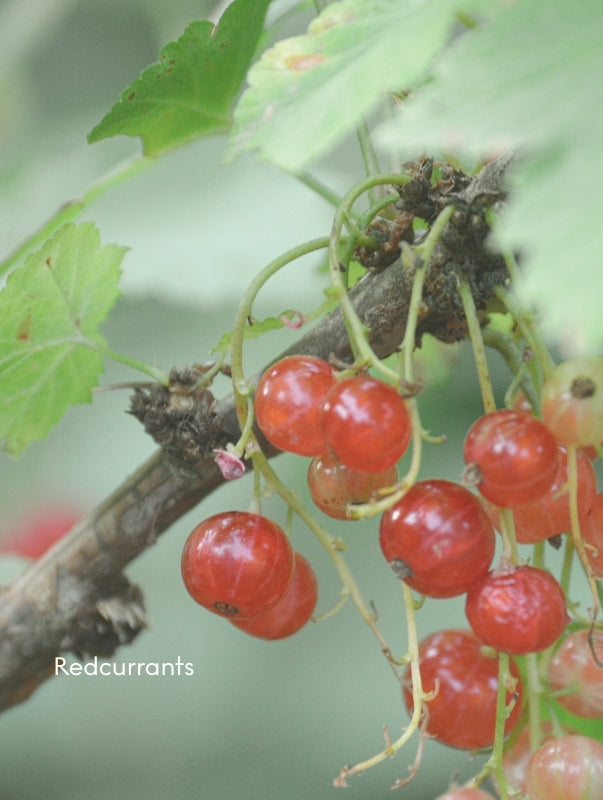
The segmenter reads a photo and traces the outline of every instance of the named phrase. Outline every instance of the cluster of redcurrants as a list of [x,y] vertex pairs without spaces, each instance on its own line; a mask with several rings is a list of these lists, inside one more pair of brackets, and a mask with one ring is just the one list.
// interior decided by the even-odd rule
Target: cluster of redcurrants
[[[491,746],[494,737],[498,675],[494,650],[520,656],[545,650],[557,642],[569,622],[563,589],[545,569],[503,561],[492,570],[496,530],[513,523],[517,543],[534,543],[565,535],[571,528],[568,447],[577,446],[577,502],[580,528],[594,574],[603,574],[603,494],[597,494],[597,480],[591,461],[603,439],[603,359],[592,358],[569,361],[554,369],[541,397],[543,421],[535,418],[520,397],[515,408],[489,412],[475,422],[465,438],[463,485],[447,480],[419,480],[380,517],[379,540],[383,554],[397,576],[426,597],[443,598],[466,595],[466,614],[471,630],[449,630],[430,635],[419,644],[423,691],[440,690],[428,704],[427,732],[452,747],[475,749]],[[396,464],[408,448],[413,428],[406,402],[395,388],[363,373],[339,379],[329,362],[309,356],[290,356],[274,364],[262,375],[255,396],[255,419],[266,438],[278,449],[312,458],[306,479],[315,506],[334,519],[346,519],[350,504],[366,503],[397,483]],[[234,512],[212,516],[193,531],[183,551],[182,570],[186,587],[195,600],[257,637],[282,638],[298,630],[311,618],[316,600],[316,582],[307,561],[293,552],[282,529],[260,516]],[[506,732],[511,731],[521,716],[523,691],[519,670],[510,662],[515,684],[509,687]],[[588,717],[603,713],[601,696],[590,704],[575,693],[560,699]],[[550,681],[555,688],[565,690],[579,677],[575,670],[559,668],[552,659]],[[406,704],[412,712],[412,690],[406,690]],[[566,656],[563,644],[557,660],[566,663]],[[481,499],[467,487],[477,487]]]

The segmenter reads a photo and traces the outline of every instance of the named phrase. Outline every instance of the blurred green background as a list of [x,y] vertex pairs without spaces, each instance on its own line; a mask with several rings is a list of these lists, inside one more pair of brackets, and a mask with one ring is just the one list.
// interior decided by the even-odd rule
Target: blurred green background
[[[129,578],[142,586],[153,626],[132,645],[117,652],[116,661],[191,661],[195,676],[175,678],[62,677],[49,681],[28,702],[5,713],[0,721],[0,799],[5,800],[231,799],[320,800],[340,796],[373,800],[391,797],[390,785],[406,775],[416,753],[413,746],[339,790],[331,785],[343,765],[361,760],[383,748],[382,727],[395,739],[407,722],[398,686],[375,640],[350,603],[338,614],[280,643],[256,641],[196,606],[187,596],[179,575],[180,550],[189,531],[200,520],[223,509],[246,509],[251,486],[246,479],[224,487],[171,529],[128,570]],[[240,294],[259,268],[286,248],[330,230],[331,209],[294,180],[248,157],[220,167],[224,141],[208,140],[173,153],[136,178],[104,195],[84,216],[99,225],[101,240],[131,247],[124,262],[123,298],[103,330],[112,347],[164,368],[205,360],[222,333],[230,329]],[[120,160],[138,152],[138,142],[123,139],[88,147],[85,136],[126,86],[188,22],[208,15],[210,4],[188,0],[0,0],[0,249],[5,255],[52,213]],[[72,408],[47,441],[32,447],[21,459],[0,458],[2,520],[8,520],[20,510],[62,500],[86,511],[108,494],[154,450],[135,419],[125,414],[128,393],[116,391],[96,394],[92,406]],[[425,365],[426,385],[420,404],[424,425],[435,434],[446,433],[446,444],[426,447],[422,476],[458,478],[462,469],[461,445],[466,429],[482,410],[469,349],[449,348],[444,371]],[[345,538],[349,562],[367,599],[376,602],[381,626],[396,654],[404,654],[407,645],[400,590],[377,545],[377,522],[335,523],[322,517],[331,532]],[[310,310],[320,302],[323,282],[316,259],[291,268],[261,294],[257,315],[272,314],[289,307]],[[461,780],[478,769],[479,759],[428,742],[420,774],[402,794],[417,800],[432,800],[454,778]],[[293,544],[311,560],[320,582],[319,614],[337,602],[340,586],[327,556],[300,524],[294,529]],[[361,169],[353,141],[316,168],[323,180],[338,189],[351,185]],[[421,635],[449,626],[465,626],[461,600],[427,602],[418,617]],[[246,367],[251,373],[296,335],[286,331],[251,344]],[[280,476],[305,495],[306,460],[283,456],[276,461]],[[103,383],[139,378],[122,368],[109,367]],[[283,524],[286,512],[279,500],[268,500],[263,509]],[[6,580],[23,565],[6,557],[0,564],[0,579]],[[501,368],[497,391],[504,391],[506,376]],[[228,391],[224,380],[216,392]]]

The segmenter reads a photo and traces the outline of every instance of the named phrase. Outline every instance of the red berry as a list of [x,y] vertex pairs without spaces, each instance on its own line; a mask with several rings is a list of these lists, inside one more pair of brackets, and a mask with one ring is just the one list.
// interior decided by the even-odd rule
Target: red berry
[[515,567],[505,567],[492,571],[477,581],[468,591],[465,608],[467,618],[472,628],[484,643],[498,650],[517,655],[538,652],[547,648],[557,640],[565,628],[569,620],[563,591],[553,576],[543,570],[527,566]]
[[331,452],[314,458],[310,464],[307,475],[308,485],[312,499],[318,508],[326,514],[336,519],[350,519],[346,515],[346,507],[352,503],[367,503],[380,489],[394,485],[397,481],[396,467],[392,466],[383,472],[375,473],[360,472],[352,469],[343,464]]
[[310,619],[314,611],[317,600],[317,581],[311,566],[302,554],[295,552],[295,569],[292,582],[286,593],[271,609],[248,620],[231,619],[232,624],[249,634],[258,638],[273,640],[283,639],[292,635],[301,629]]
[[325,396],[321,406],[320,419],[321,430],[328,446],[340,461],[352,469],[367,472],[382,472],[394,465],[406,451],[411,437],[411,421],[404,401],[400,394],[391,386],[368,376],[359,375],[336,382]]
[[[419,654],[422,684],[425,692],[433,691],[438,681],[439,688],[434,698],[426,702],[428,714],[427,732],[443,744],[453,747],[472,750],[491,746],[494,739],[498,677],[498,658],[484,654],[481,641],[469,630],[446,630],[429,636],[420,643]],[[505,724],[505,732],[509,733],[517,723],[521,714],[522,687],[516,667],[512,663],[510,669],[513,677],[517,679],[515,693],[507,692],[507,704],[515,702]],[[412,692],[409,687],[404,693],[407,707],[412,713]],[[411,674],[409,665],[404,674],[405,681],[411,687]]]
[[462,594],[480,577],[487,573],[494,555],[495,539],[493,527],[479,500],[468,490],[458,484],[444,480],[427,480],[415,484],[394,506],[383,514],[380,526],[380,545],[386,559],[401,578],[416,591],[431,597],[450,597]]
[[[552,485],[544,495],[535,501],[516,507],[513,512],[516,536],[518,543],[537,543],[571,530],[568,484],[568,462],[566,449],[560,447],[557,471]],[[578,480],[578,505],[580,516],[584,515],[592,505],[597,489],[596,473],[588,457],[583,452],[577,451]],[[493,507],[492,514],[497,525],[499,516],[497,509]]]
[[601,800],[603,796],[603,744],[589,737],[578,735],[568,735],[545,742],[532,756],[528,764],[526,782],[526,793],[530,800]]
[[81,515],[72,508],[65,506],[49,506],[29,513],[14,522],[7,534],[0,539],[0,553],[9,553],[27,558],[37,559],[68,532],[81,519]]
[[480,789],[462,787],[460,788],[452,789],[440,796],[435,800],[494,800],[492,795]]
[[558,364],[544,384],[541,397],[542,413],[543,421],[562,444],[595,445],[603,440],[603,358],[582,356]]
[[270,609],[282,598],[292,582],[295,560],[293,550],[286,535],[278,525],[260,515],[236,511],[220,513],[207,519],[195,528],[186,541],[182,556],[182,575],[186,589],[196,602],[218,615],[243,619],[253,617]]
[[326,448],[319,426],[318,409],[320,402],[335,380],[332,366],[324,360],[309,356],[289,356],[275,363],[263,375],[258,384],[255,396],[255,412],[257,423],[268,440],[277,448],[304,456],[314,456],[324,452]]
[[[530,747],[530,733],[529,728],[527,725],[507,750],[507,747],[505,750],[503,761],[503,766],[508,788],[517,791],[521,793],[525,793],[525,784],[527,767],[532,754]],[[554,736],[552,723],[544,720],[541,724],[541,729],[543,736],[543,741],[547,741]]]
[[[556,651],[548,666],[548,674],[551,690],[555,692],[562,692],[556,698],[558,702],[575,715],[586,718],[603,719],[603,668],[596,663],[588,639],[588,630],[583,629],[569,633]],[[595,631],[593,635],[594,650],[599,661],[603,661],[603,632]]]
[[587,556],[594,573],[598,578],[603,578],[603,493],[599,493],[594,498],[588,511],[581,519],[581,534],[586,547]]
[[468,479],[476,485],[482,495],[491,502],[502,507],[513,507],[536,500],[549,489],[555,477],[559,455],[556,440],[543,423],[526,413],[510,410],[499,410],[484,415],[472,425],[465,440],[464,455],[468,467],[465,473]]

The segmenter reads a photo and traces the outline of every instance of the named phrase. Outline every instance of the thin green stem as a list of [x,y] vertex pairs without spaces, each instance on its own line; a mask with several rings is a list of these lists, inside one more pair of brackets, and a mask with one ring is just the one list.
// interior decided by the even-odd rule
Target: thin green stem
[[496,410],[496,405],[489,372],[480,323],[471,290],[466,281],[460,279],[458,289],[461,298],[466,319],[470,338],[472,344],[484,409],[486,413]]
[[530,748],[533,753],[540,745],[542,740],[542,733],[540,711],[540,698],[544,690],[541,682],[539,673],[537,655],[532,653],[525,656],[526,676],[526,686]]
[[336,192],[332,190],[311,174],[306,172],[295,173],[295,176],[300,182],[309,188],[328,203],[336,208],[338,207],[342,199]]
[[145,169],[157,160],[149,157],[138,157],[121,165],[94,183],[79,197],[61,206],[54,215],[9,255],[5,260],[0,263],[0,275],[7,273],[16,263],[40,246],[48,239],[63,225],[76,217],[98,197],[110,188],[122,182]]
[[495,733],[492,754],[490,759],[497,781],[502,800],[508,800],[507,784],[503,766],[503,750],[505,734],[505,725],[507,717],[506,699],[507,689],[510,677],[508,654],[500,652],[498,656],[498,683],[496,705]]
[[151,365],[139,360],[120,353],[98,343],[90,344],[91,348],[95,350],[107,358],[136,370],[150,376],[153,380],[163,386],[169,385],[169,377],[166,372]]
[[577,451],[576,445],[571,445],[567,447],[568,470],[568,486],[572,541],[584,569],[594,605],[589,609],[592,621],[596,620],[600,609],[600,605],[597,584],[580,529],[578,497],[578,474]]
[[[381,171],[377,155],[375,151],[367,123],[363,120],[357,125],[356,132],[364,164],[366,177],[378,175]],[[372,205],[379,200],[382,195],[382,184],[378,184],[369,189],[369,197]]]

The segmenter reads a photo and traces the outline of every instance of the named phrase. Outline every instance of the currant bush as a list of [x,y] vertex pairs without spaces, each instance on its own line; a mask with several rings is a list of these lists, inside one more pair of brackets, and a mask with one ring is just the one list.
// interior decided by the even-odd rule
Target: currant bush
[[[469,630],[445,630],[430,635],[421,642],[419,648],[419,660],[423,690],[428,693],[437,690],[433,698],[425,702],[427,713],[426,731],[440,742],[451,747],[472,750],[491,746],[493,742],[498,682],[498,660],[494,654],[486,654],[481,641]],[[505,732],[509,733],[516,725],[521,715],[523,690],[519,674],[515,666],[511,664],[510,671],[516,682],[515,687],[507,692],[507,704],[510,709],[505,725]],[[404,675],[408,687],[404,693],[407,707],[412,714],[413,705],[411,671],[409,666]]]
[[464,455],[467,466],[466,475],[469,482],[476,485],[481,494],[488,500],[501,507],[513,507],[536,500],[549,490],[555,478],[559,456],[557,441],[543,423],[527,413],[510,410],[499,410],[485,415],[476,421],[468,431],[464,447]]
[[335,383],[323,399],[320,410],[320,425],[326,444],[342,463],[354,470],[365,472],[383,472],[396,464],[406,451],[410,442],[411,430],[410,418],[404,399],[393,387],[369,376],[357,375]]
[[255,413],[258,424],[267,439],[277,448],[304,456],[314,456],[324,452],[326,448],[319,426],[318,411],[320,402],[334,382],[334,370],[328,362],[309,356],[291,356],[278,361],[263,374],[258,384],[255,396]]
[[238,511],[221,513],[208,518],[192,531],[184,546],[181,567],[185,587],[195,601],[214,613],[230,618],[247,619],[268,611],[284,596],[293,579],[295,562],[294,552],[288,538],[279,526],[261,515]]
[[445,480],[419,481],[391,508],[383,514],[380,525],[380,546],[385,557],[399,577],[405,580],[410,587],[427,596],[441,598],[456,596],[465,593],[474,582],[488,571],[494,554],[495,544],[494,530],[488,516],[477,498],[461,485]]
[[568,360],[558,365],[544,384],[541,397],[542,415],[544,422],[560,442],[567,445],[595,445],[603,440],[603,358],[584,356]]
[[465,607],[466,615],[471,627],[483,642],[500,651],[518,655],[538,652],[547,648],[556,642],[569,621],[565,596],[561,587],[551,574],[543,570],[528,566],[512,567],[503,566],[478,579],[470,588],[467,594]]

